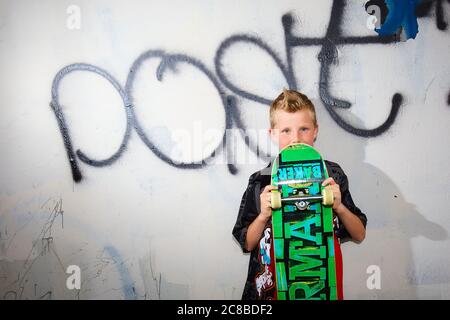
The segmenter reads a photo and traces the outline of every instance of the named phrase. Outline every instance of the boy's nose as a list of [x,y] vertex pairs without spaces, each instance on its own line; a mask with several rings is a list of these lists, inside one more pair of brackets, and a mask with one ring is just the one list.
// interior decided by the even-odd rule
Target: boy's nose
[[291,140],[291,144],[297,143],[301,143],[301,138],[300,134],[294,134]]

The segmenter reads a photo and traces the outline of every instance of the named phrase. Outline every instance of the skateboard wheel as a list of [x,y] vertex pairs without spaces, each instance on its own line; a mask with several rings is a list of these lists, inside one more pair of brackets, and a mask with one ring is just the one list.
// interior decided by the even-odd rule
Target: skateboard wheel
[[322,197],[323,197],[322,201],[323,205],[328,206],[329,206],[333,205],[334,201],[334,195],[331,189],[327,187],[325,187],[322,191]]
[[281,208],[281,193],[277,190],[272,190],[271,193],[271,205],[272,209],[277,209]]

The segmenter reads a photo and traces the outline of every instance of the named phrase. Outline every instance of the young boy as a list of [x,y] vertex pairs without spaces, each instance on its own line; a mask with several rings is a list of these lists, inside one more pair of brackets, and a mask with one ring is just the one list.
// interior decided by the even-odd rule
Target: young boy
[[[251,175],[247,188],[243,195],[237,219],[232,233],[241,246],[244,252],[251,252],[247,278],[242,297],[243,300],[254,299],[265,299],[264,291],[274,283],[274,276],[264,268],[264,244],[271,222],[272,213],[270,199],[270,191],[275,188],[270,183],[271,173],[270,164],[266,168]],[[318,127],[314,105],[305,95],[293,90],[285,90],[273,101],[270,107],[270,126],[269,133],[272,140],[278,143],[280,150],[292,143],[303,143],[313,146],[318,134]],[[335,251],[338,299],[343,299],[342,270],[342,256],[337,238],[342,239],[349,238],[359,243],[365,238],[365,229],[367,222],[367,218],[353,202],[348,186],[348,178],[338,164],[324,160],[330,177],[323,182],[324,186],[330,186],[333,192],[335,200],[333,205],[335,234]]]

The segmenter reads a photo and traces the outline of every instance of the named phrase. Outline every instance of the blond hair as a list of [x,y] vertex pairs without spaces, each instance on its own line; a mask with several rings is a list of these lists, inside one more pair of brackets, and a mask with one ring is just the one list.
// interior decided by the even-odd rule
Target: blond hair
[[294,90],[283,89],[283,92],[271,103],[270,110],[270,124],[273,129],[275,125],[275,112],[279,110],[283,110],[290,113],[294,113],[298,111],[305,110],[309,110],[311,114],[314,125],[317,127],[317,120],[315,108],[313,104],[306,95],[303,94]]

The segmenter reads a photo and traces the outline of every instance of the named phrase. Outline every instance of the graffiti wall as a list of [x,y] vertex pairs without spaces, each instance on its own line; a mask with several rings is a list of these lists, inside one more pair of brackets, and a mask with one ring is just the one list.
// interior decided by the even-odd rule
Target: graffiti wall
[[[240,299],[246,278],[249,255],[243,253],[231,233],[250,174],[266,166],[278,151],[268,137],[268,104],[285,88],[297,89],[309,96],[316,106],[320,132],[315,146],[326,158],[339,163],[348,176],[354,201],[368,217],[366,239],[360,244],[349,241],[342,244],[344,259],[344,294],[347,299],[450,299],[449,249],[450,149],[446,140],[450,133],[450,2],[436,0],[411,2],[407,8],[389,1],[231,1],[38,1],[0,1],[0,145],[0,299]],[[397,20],[398,12],[408,12]]]

